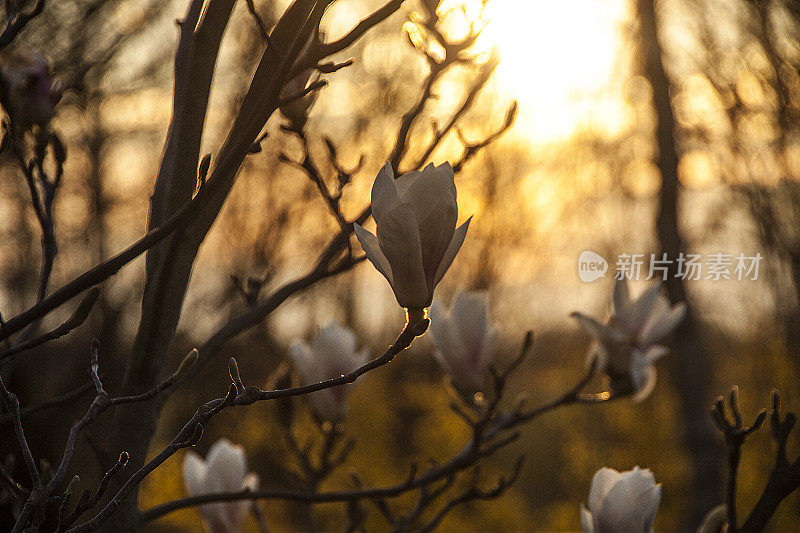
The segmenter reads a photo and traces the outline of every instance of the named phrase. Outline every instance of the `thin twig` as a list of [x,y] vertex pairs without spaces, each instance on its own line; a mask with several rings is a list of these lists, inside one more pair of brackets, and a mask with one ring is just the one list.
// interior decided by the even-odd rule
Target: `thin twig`
[[[157,519],[176,510],[209,502],[247,500],[283,500],[314,504],[362,500],[372,500],[392,524],[397,520],[391,513],[383,500],[425,487],[472,467],[481,459],[493,454],[518,439],[518,433],[507,434],[504,438],[500,435],[551,410],[575,403],[582,403],[580,392],[594,374],[594,369],[590,368],[587,376],[583,377],[578,384],[556,399],[530,411],[516,411],[502,416],[497,416],[489,409],[484,413],[485,421],[476,424],[481,428],[478,435],[473,435],[472,439],[463,446],[461,450],[446,462],[432,467],[418,474],[413,467],[406,480],[392,486],[364,489],[356,478],[359,488],[351,491],[319,492],[284,490],[266,490],[247,492],[236,492],[200,495],[161,504],[143,512],[141,519],[142,523]],[[511,365],[507,371],[513,370],[530,350],[532,335],[528,334],[520,355]],[[339,385],[350,381],[350,375],[323,383]],[[207,410],[218,408],[222,400],[218,399],[205,405]],[[284,389],[285,393],[295,392],[302,388]],[[184,427],[183,438],[187,433],[188,424]]]
[[[79,397],[88,391],[94,389],[94,384],[91,382],[87,382],[59,396],[34,404],[25,407],[20,410],[20,417],[24,418],[36,412],[60,406],[73,400]],[[1,425],[13,420],[13,416],[9,413],[0,415],[0,425]]]
[[100,294],[100,287],[96,286],[88,291],[86,295],[71,316],[63,323],[52,331],[43,334],[38,337],[25,341],[11,347],[0,354],[0,362],[8,358],[45,343],[59,338],[67,334],[84,323],[88,317]]
[[250,404],[260,401],[300,395],[353,382],[364,373],[391,362],[395,356],[407,348],[415,338],[423,334],[429,325],[428,319],[424,319],[416,324],[408,323],[396,340],[381,357],[376,358],[348,374],[314,384],[293,388],[270,391],[265,391],[251,386],[238,393],[235,385],[231,384],[227,396],[210,401],[198,408],[195,414],[167,446],[155,457],[135,472],[120,488],[111,500],[90,520],[69,530],[70,533],[88,532],[98,528],[121,506],[123,502],[149,474],[179,450],[194,444],[202,437],[203,429],[210,419],[227,407]]

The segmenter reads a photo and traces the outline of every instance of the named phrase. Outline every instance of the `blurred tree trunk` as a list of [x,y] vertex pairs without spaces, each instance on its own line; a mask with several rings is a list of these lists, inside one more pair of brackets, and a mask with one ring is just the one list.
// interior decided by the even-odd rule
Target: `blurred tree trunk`
[[[800,221],[800,196],[792,178],[795,171],[787,158],[792,136],[796,136],[796,110],[792,110],[792,94],[784,79],[786,72],[792,72],[797,69],[783,59],[777,47],[778,38],[771,16],[772,2],[756,0],[752,2],[754,9],[754,34],[765,53],[773,72],[772,84],[776,95],[776,118],[778,127],[775,142],[778,163],[783,179],[778,192],[778,200],[784,200],[788,205],[784,208],[788,213],[781,213],[781,206],[774,201],[756,202],[752,195],[748,197],[754,217],[759,225],[761,238],[766,246],[781,255],[791,278],[791,286],[779,279],[775,283],[775,289],[785,301],[793,295],[795,300],[779,310],[779,319],[784,331],[787,352],[796,370],[800,371],[800,239],[794,224],[789,228],[785,228],[785,220]],[[800,23],[800,13],[791,8],[789,12],[796,25]],[[764,195],[763,187],[755,186],[757,194]]]
[[674,355],[673,378],[679,397],[684,444],[691,455],[692,475],[692,486],[688,493],[691,497],[683,529],[694,528],[701,522],[705,513],[719,502],[720,489],[722,481],[715,435],[707,415],[712,400],[708,387],[711,382],[711,371],[708,352],[702,342],[699,323],[691,302],[687,301],[682,279],[676,276],[677,266],[676,260],[684,247],[678,224],[678,156],[675,143],[675,120],[669,94],[669,81],[664,67],[662,48],[658,40],[655,0],[638,0],[637,5],[644,59],[644,73],[652,87],[657,123],[655,132],[658,151],[657,161],[662,177],[656,224],[662,253],[666,253],[671,261],[669,275],[664,285],[672,302],[685,301],[687,305],[687,316],[674,335],[673,350]]

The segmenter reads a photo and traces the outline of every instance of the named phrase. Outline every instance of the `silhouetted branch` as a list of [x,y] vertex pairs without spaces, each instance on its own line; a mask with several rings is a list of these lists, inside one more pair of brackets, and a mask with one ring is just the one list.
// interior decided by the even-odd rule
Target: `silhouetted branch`
[[52,331],[43,334],[38,337],[20,343],[11,347],[0,354],[0,362],[8,358],[45,343],[62,337],[81,325],[85,322],[98,299],[100,294],[100,287],[96,286],[89,290],[84,298],[70,317],[63,323]]
[[[320,194],[325,201],[331,213],[339,225],[342,230],[352,225],[344,217],[341,212],[340,203],[342,192],[341,185],[344,183],[340,180],[340,188],[335,192],[330,191],[320,170],[310,157],[310,152],[309,141],[304,131],[296,131],[292,132],[300,139],[303,147],[303,158],[301,162],[296,162],[287,155],[282,153],[281,160],[303,170],[309,178],[316,186]],[[330,159],[334,160],[333,154]]]
[[[776,444],[776,451],[775,464],[764,489],[761,495],[739,531],[749,533],[763,531],[783,500],[800,487],[800,454],[790,463],[786,451],[788,439],[795,426],[797,419],[796,415],[790,411],[782,420],[780,413],[780,397],[778,391],[773,391],[772,412],[770,419],[772,437]],[[734,529],[730,531],[738,531]]]
[[[33,6],[29,10],[18,13],[12,13],[7,10],[6,15],[8,22],[6,27],[0,35],[0,49],[5,48],[11,44],[17,36],[31,20],[40,14],[44,8],[45,4],[45,0],[36,0]],[[6,2],[6,7],[10,6],[10,2]]]
[[[364,255],[356,257],[345,257],[335,265],[331,266],[324,262],[325,257],[321,257],[315,267],[305,275],[281,286],[260,304],[255,305],[246,311],[229,320],[201,346],[198,349],[198,362],[187,375],[187,378],[192,376],[204,366],[222,347],[227,341],[250,328],[260,323],[290,297],[326,278],[345,272],[366,259]],[[177,384],[183,381],[182,378]]]
[[464,148],[464,152],[460,159],[452,165],[455,173],[461,171],[464,165],[482,150],[500,137],[512,127],[516,118],[518,106],[515,100],[507,111],[504,121],[500,128],[487,136],[482,141],[471,142],[466,139],[459,128],[455,128],[455,132],[459,140],[462,144]]
[[729,394],[729,408],[734,419],[731,423],[726,416],[725,406],[723,397],[718,397],[714,407],[711,412],[712,417],[720,431],[724,434],[725,438],[728,461],[727,512],[730,531],[737,531],[736,502],[737,475],[741,456],[741,448],[745,441],[747,436],[760,428],[766,419],[767,415],[766,409],[760,412],[751,426],[744,428],[738,401],[738,387],[733,387]]
[[[485,407],[479,420],[465,419],[472,426],[473,436],[457,453],[444,463],[432,466],[419,474],[414,466],[404,481],[388,487],[364,488],[357,477],[358,489],[349,491],[323,492],[288,490],[265,490],[199,495],[162,504],[145,511],[141,518],[143,523],[153,520],[179,509],[217,501],[256,500],[284,500],[312,504],[369,500],[375,504],[391,524],[400,523],[403,518],[396,517],[389,509],[384,500],[402,495],[412,491],[426,489],[427,495],[420,495],[430,501],[431,494],[438,495],[435,490],[429,490],[432,485],[452,478],[457,474],[471,468],[484,458],[493,454],[512,443],[518,438],[519,434],[510,430],[543,414],[559,407],[575,403],[596,403],[607,400],[611,397],[586,399],[579,392],[594,374],[594,369],[590,367],[588,376],[581,379],[577,385],[555,400],[529,411],[522,411],[522,404],[517,404],[510,413],[497,414],[496,407],[503,395],[495,392],[494,401]],[[271,398],[304,393],[350,382],[354,373],[360,374],[365,367],[372,366],[387,357],[384,355],[346,376],[319,383],[310,387],[300,387],[275,391],[254,391],[254,395]],[[519,460],[512,476],[500,482],[493,491],[484,492],[474,487],[454,500],[453,507],[471,498],[476,499],[488,498],[493,492],[502,493],[517,477],[521,464]],[[495,382],[504,387],[506,380],[525,358],[531,348],[533,337],[529,332],[518,356],[503,372],[495,372]],[[205,405],[208,412],[221,408],[225,400],[218,399]],[[181,434],[184,439],[189,432],[187,424]],[[241,405],[241,392],[234,402]]]
[[50,295],[41,302],[0,325],[0,340],[4,340],[33,322],[41,318],[87,289],[97,285],[115,274],[124,266],[169,236],[172,232],[188,223],[193,217],[197,215],[205,201],[210,197],[216,187],[215,183],[210,182],[205,186],[201,187],[197,194],[179,210],[171,216],[160,226],[150,231],[140,239],[123,251],[85,272]]
[[362,20],[346,34],[338,40],[320,45],[320,58],[329,56],[344,50],[353,44],[368,31],[385,20],[400,8],[405,0],[391,0]]
[[38,488],[42,486],[42,481],[34,459],[30,450],[21,422],[20,408],[18,399],[15,394],[11,393],[6,387],[2,377],[0,377],[0,397],[4,407],[11,414],[14,424],[14,429],[20,449],[34,487]]
[[[31,196],[31,203],[42,233],[41,240],[42,256],[36,303],[40,303],[46,296],[53,265],[58,251],[56,241],[53,205],[63,174],[63,167],[66,157],[66,151],[60,139],[55,133],[45,132],[41,138],[37,137],[33,150],[34,156],[30,161],[26,161],[21,148],[16,142],[12,140],[12,150],[23,173]],[[51,179],[45,170],[44,165],[48,146],[52,147],[56,169],[55,176]],[[36,332],[38,321],[34,321],[27,333],[32,335]],[[14,132],[15,136],[21,137],[21,132]]]
[[72,533],[91,531],[101,526],[122,504],[125,499],[135,490],[145,477],[180,449],[196,444],[202,436],[204,427],[211,418],[228,407],[253,404],[258,401],[297,396],[324,389],[354,382],[360,376],[393,360],[395,356],[407,348],[415,338],[425,333],[430,322],[426,318],[414,324],[408,323],[396,340],[381,357],[376,358],[348,374],[314,384],[286,389],[267,391],[252,386],[246,387],[241,391],[232,383],[226,396],[212,400],[201,406],[170,443],[155,457],[135,472],[121,487],[110,501],[90,520],[68,531]]
[[497,498],[503,495],[516,481],[520,474],[525,457],[520,457],[516,462],[514,468],[509,477],[501,477],[495,486],[487,490],[481,489],[474,484],[472,484],[465,490],[448,501],[442,508],[420,531],[427,532],[434,531],[448,513],[458,506],[472,501],[481,500],[488,500]]
[[[59,396],[31,405],[25,407],[20,410],[20,417],[24,418],[29,415],[36,412],[60,406],[73,400],[79,397],[86,392],[94,388],[93,382],[87,382]],[[0,415],[0,424],[4,424],[14,419],[10,413]]]

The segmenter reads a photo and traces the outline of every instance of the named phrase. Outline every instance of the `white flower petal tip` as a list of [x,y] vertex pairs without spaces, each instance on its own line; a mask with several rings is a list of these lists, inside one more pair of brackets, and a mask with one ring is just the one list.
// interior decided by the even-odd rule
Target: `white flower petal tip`
[[374,235],[358,225],[354,226],[355,233],[369,260],[390,284],[398,302],[404,308],[425,308],[430,305],[435,288],[451,265],[464,241],[471,219],[456,228],[458,212],[453,168],[447,163],[437,166],[429,164],[421,171],[412,171],[395,178],[392,166],[388,162],[377,174],[371,193],[372,213],[376,223],[376,231]]
[[446,310],[437,299],[430,308],[429,317],[431,322],[429,331],[436,349],[435,356],[445,372],[450,374],[453,385],[466,396],[470,397],[484,389],[490,368],[496,361],[497,328],[492,325],[489,319],[488,304],[488,296],[482,292],[469,292],[460,291],[455,297],[451,310]]
[[656,483],[651,470],[634,467],[632,470],[621,472],[605,467],[597,471],[592,480],[588,500],[588,507],[581,506],[581,519],[584,533],[591,533],[608,531],[630,533],[652,533],[661,497],[661,485]]
[[[369,353],[365,350],[357,350],[357,340],[353,331],[333,320],[326,326],[307,344],[296,340],[289,349],[289,356],[305,384],[313,384],[350,373],[369,361]],[[320,420],[335,423],[341,420],[346,415],[346,404],[352,385],[346,384],[320,390],[307,395],[313,414]]]
[[702,524],[697,528],[697,533],[722,533],[727,530],[727,507],[725,504],[721,504],[709,511],[704,518]]
[[[184,458],[183,469],[184,482],[188,492],[192,496],[225,491],[257,490],[259,486],[259,477],[252,472],[248,473],[244,449],[223,438],[214,443],[209,450],[205,460],[192,451],[187,452]],[[200,508],[207,531],[223,533],[236,533],[240,532],[247,513],[248,503],[244,501],[205,503]]]

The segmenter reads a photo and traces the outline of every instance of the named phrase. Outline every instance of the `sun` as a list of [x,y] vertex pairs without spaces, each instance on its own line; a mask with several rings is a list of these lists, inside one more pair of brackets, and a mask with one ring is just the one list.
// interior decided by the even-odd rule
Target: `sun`
[[628,124],[623,101],[608,88],[618,70],[618,61],[622,47],[622,27],[630,17],[628,0],[490,0],[484,14],[487,23],[482,40],[483,46],[495,46],[501,57],[496,74],[499,90],[520,102],[520,115],[517,125],[532,141],[547,142],[570,136],[577,129],[588,125],[604,134],[616,134]]

